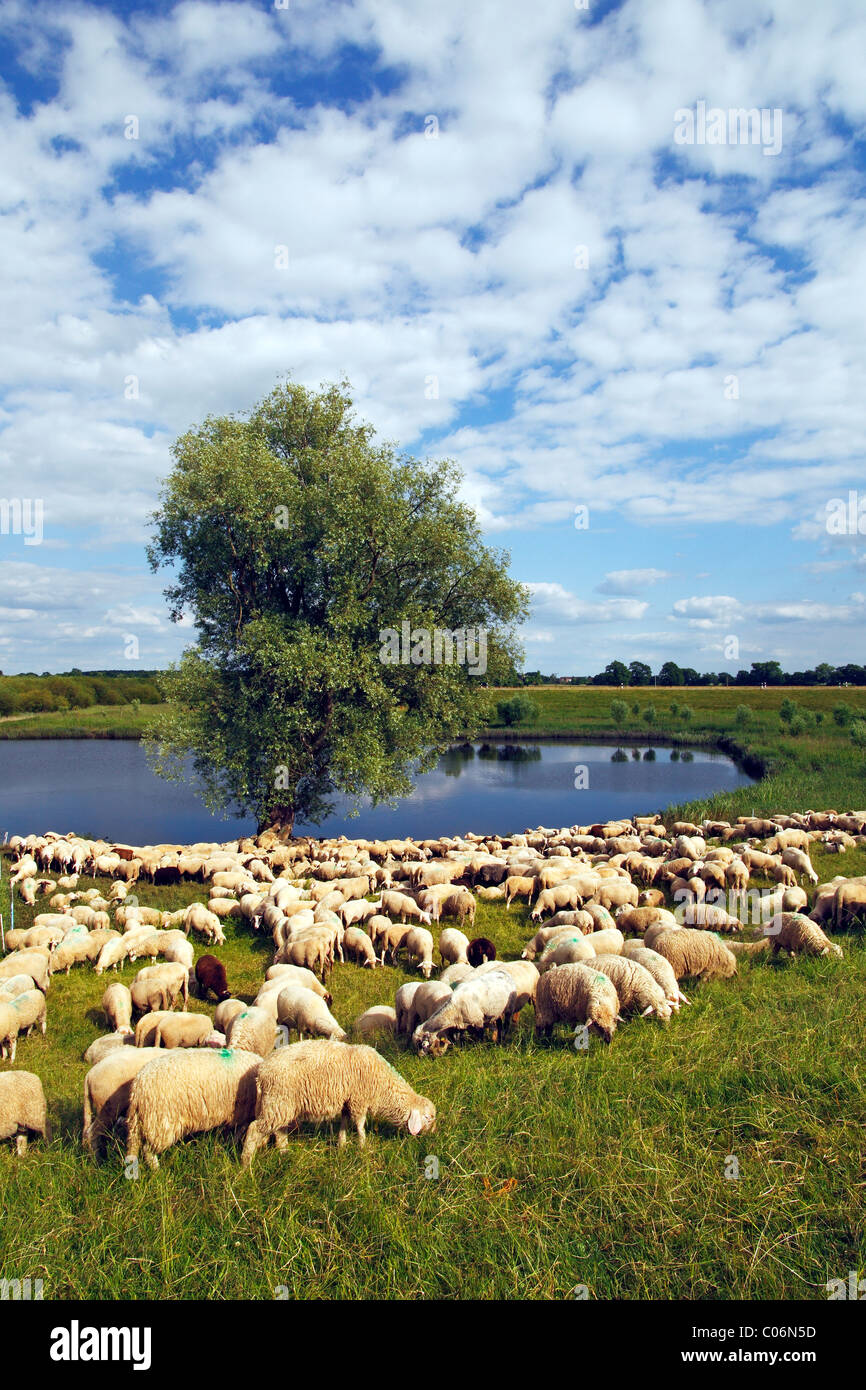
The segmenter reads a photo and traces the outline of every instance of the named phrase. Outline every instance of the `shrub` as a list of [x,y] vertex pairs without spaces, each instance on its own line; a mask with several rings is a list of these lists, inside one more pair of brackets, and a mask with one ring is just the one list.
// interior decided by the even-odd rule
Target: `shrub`
[[539,715],[539,706],[530,697],[520,694],[507,701],[499,701],[496,707],[497,715],[497,722],[509,726],[537,719]]
[[628,708],[625,701],[617,699],[611,702],[610,709],[611,717],[616,727],[620,728],[626,723],[628,715]]
[[834,707],[832,713],[835,723],[841,728],[849,728],[855,719],[855,713],[851,706],[843,702]]
[[657,719],[657,713],[655,705],[651,703],[644,708],[642,715],[642,720],[649,726],[655,725]]
[[787,697],[781,704],[779,710],[779,719],[784,723],[791,723],[794,719],[797,712],[797,706],[795,702]]
[[734,717],[734,725],[739,728],[744,728],[750,723],[752,716],[752,711],[750,707],[741,704],[737,706]]
[[683,705],[679,711],[679,718],[685,723],[689,723],[692,719],[694,715],[693,709],[687,705]]
[[631,714],[636,717],[640,711],[640,706],[638,701],[634,701],[631,706]]
[[850,729],[850,737],[852,744],[859,748],[866,748],[866,722],[862,719],[855,719],[852,723]]

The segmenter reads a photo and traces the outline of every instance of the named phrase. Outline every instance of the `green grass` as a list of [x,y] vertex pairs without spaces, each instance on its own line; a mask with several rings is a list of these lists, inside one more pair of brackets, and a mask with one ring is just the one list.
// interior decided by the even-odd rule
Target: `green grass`
[[143,704],[136,709],[133,705],[96,705],[84,708],[53,712],[6,716],[0,720],[0,739],[22,739],[107,738],[140,739],[147,721],[163,706]]
[[[104,1027],[100,998],[113,974],[98,979],[87,966],[51,983],[48,1035],[20,1041],[17,1065],[42,1076],[56,1133],[50,1145],[34,1143],[24,1161],[0,1145],[0,1278],[43,1278],[45,1298],[269,1299],[283,1285],[294,1298],[566,1298],[579,1283],[596,1299],[825,1299],[825,1281],[864,1268],[862,1140],[865,952],[861,939],[848,936],[844,961],[742,961],[735,980],[686,988],[693,1004],[667,1026],[637,1019],[620,1028],[611,1046],[576,1053],[564,1028],[548,1043],[535,1043],[530,1008],[504,1046],[466,1044],[437,1059],[419,1058],[396,1040],[380,1045],[386,1057],[439,1109],[436,1133],[415,1139],[371,1126],[367,1149],[338,1152],[328,1131],[307,1128],[283,1157],[270,1148],[245,1173],[232,1139],[218,1134],[189,1139],[166,1154],[158,1172],[126,1180],[119,1143],[98,1166],[80,1148],[82,1051]],[[392,1002],[396,984],[414,976],[399,969],[369,971],[338,963],[331,978],[335,1014],[345,1026],[373,1002]],[[219,950],[235,993],[251,998],[271,959],[270,942],[227,923],[227,944]],[[502,957],[515,957],[532,931],[525,909],[480,901],[475,930],[494,939]],[[813,857],[821,878],[866,870],[866,852]],[[143,901],[172,909],[202,895],[201,886],[142,890]],[[28,925],[34,910],[16,905],[16,924]],[[439,1159],[439,1179],[424,1177],[429,1156]],[[730,1154],[739,1161],[739,1180],[725,1178]],[[8,858],[0,895],[7,924]],[[138,967],[128,965],[118,977],[129,982]]]

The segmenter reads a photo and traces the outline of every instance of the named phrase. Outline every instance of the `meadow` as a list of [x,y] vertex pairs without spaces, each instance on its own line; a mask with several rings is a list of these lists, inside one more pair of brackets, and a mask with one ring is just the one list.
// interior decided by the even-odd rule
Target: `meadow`
[[[167,1152],[157,1172],[126,1178],[120,1139],[96,1165],[81,1147],[83,1050],[106,1027],[99,1005],[105,986],[117,977],[129,984],[138,966],[97,978],[89,966],[53,979],[48,998],[49,1033],[20,1040],[16,1065],[42,1076],[55,1135],[19,1162],[8,1144],[0,1147],[0,1278],[42,1278],[45,1299],[499,1298],[510,1299],[826,1299],[826,1281],[864,1267],[863,1076],[866,951],[859,936],[848,934],[844,961],[744,959],[734,980],[685,987],[693,1003],[666,1025],[639,1019],[620,1027],[609,1048],[595,1040],[578,1052],[564,1027],[548,1042],[535,1042],[530,1008],[503,1046],[464,1044],[438,1059],[418,1057],[399,1039],[379,1044],[389,1061],[438,1107],[437,1130],[416,1139],[371,1125],[366,1151],[351,1143],[340,1153],[327,1129],[305,1128],[283,1156],[270,1147],[244,1172],[235,1141],[221,1133],[195,1137]],[[338,962],[332,974],[333,1012],[344,1026],[413,975],[398,967],[369,970]],[[270,940],[229,922],[220,952],[234,993],[251,1000],[272,957]],[[527,908],[479,901],[476,931],[495,940],[501,957],[516,957],[532,933]],[[866,871],[866,851],[813,856],[820,878]],[[203,896],[201,884],[141,889],[143,902],[172,909]],[[9,857],[4,854],[0,904],[8,927]],[[15,925],[28,925],[35,913],[18,900]],[[190,1009],[212,1013],[214,1006],[190,999]]]

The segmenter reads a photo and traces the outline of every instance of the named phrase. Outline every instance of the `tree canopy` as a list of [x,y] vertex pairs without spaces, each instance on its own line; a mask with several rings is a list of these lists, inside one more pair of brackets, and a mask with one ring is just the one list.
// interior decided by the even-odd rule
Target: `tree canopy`
[[[420,462],[375,439],[371,425],[355,420],[347,382],[314,392],[290,381],[277,386],[247,417],[209,417],[174,443],[172,470],[163,487],[148,555],[152,568],[176,567],[166,594],[174,622],[190,616],[199,637],[163,679],[168,708],[149,731],[148,750],[152,764],[164,777],[183,778],[188,757],[210,807],[255,815],[259,825],[323,820],[336,792],[388,802],[411,791],[413,772],[432,766],[438,751],[485,716],[484,686],[511,672],[522,656],[513,629],[528,613],[528,593],[506,573],[509,556],[483,545],[476,515],[458,496],[462,475],[453,460]],[[486,661],[449,659],[449,649],[419,639],[436,632],[484,634]],[[382,642],[385,630],[401,635],[396,647]]]

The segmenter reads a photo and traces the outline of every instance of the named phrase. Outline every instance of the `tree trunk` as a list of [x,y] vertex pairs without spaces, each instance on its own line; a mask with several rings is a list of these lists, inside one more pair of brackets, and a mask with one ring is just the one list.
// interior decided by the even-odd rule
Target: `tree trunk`
[[259,827],[259,834],[270,831],[278,836],[281,842],[286,842],[292,839],[295,815],[295,809],[291,805],[275,808],[268,823]]

